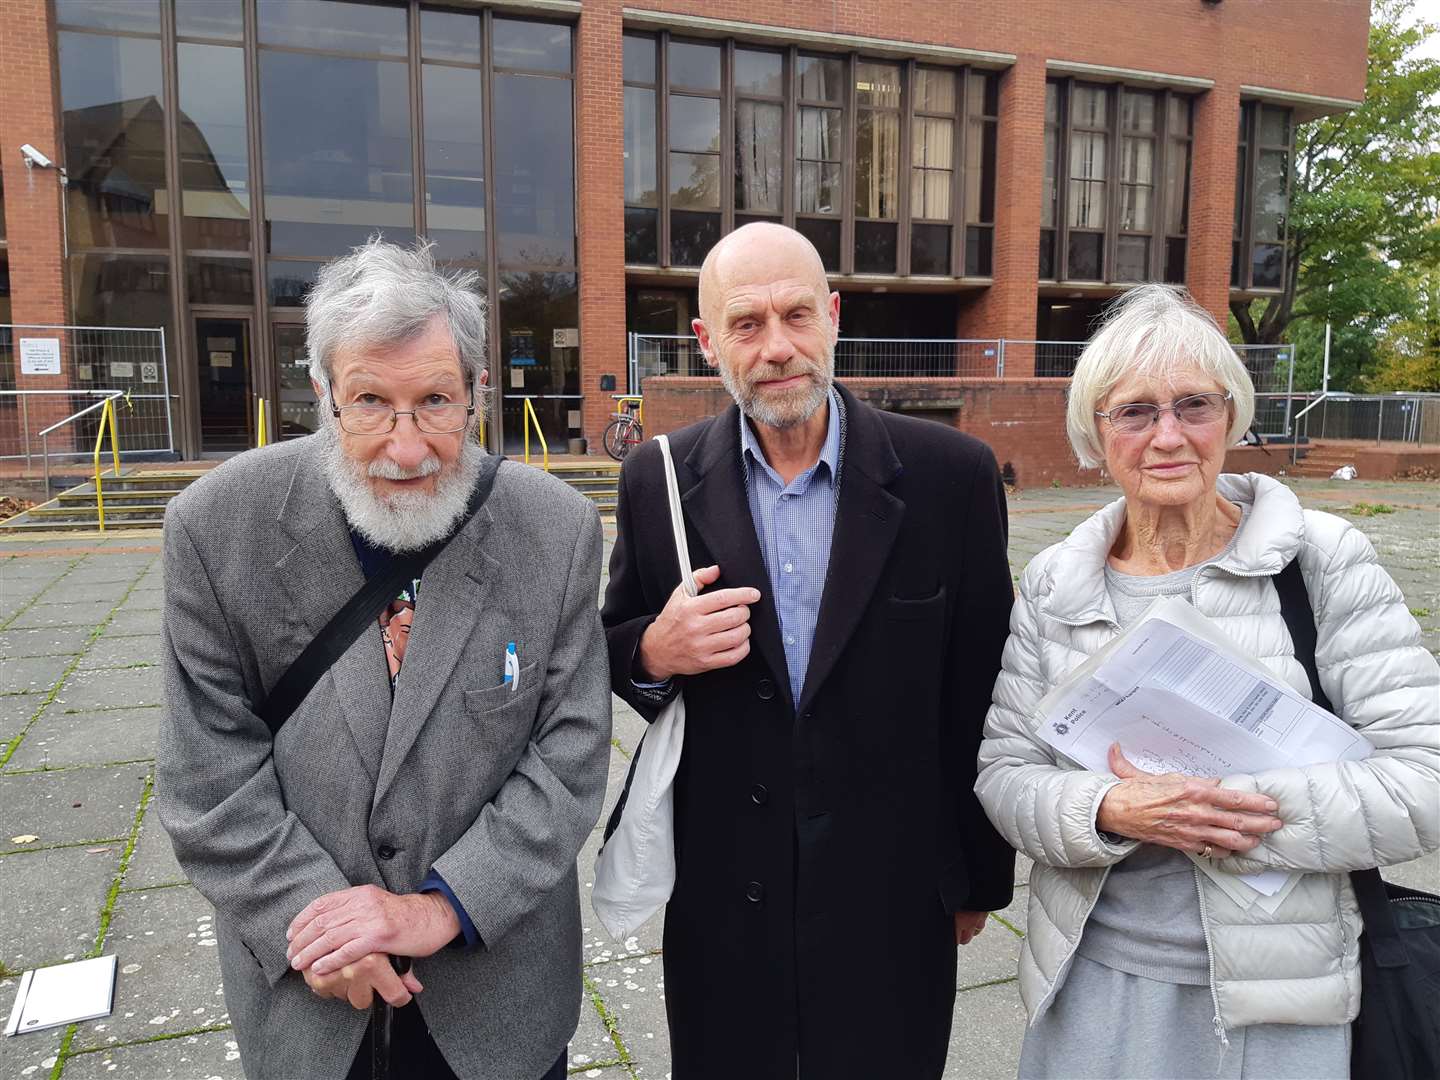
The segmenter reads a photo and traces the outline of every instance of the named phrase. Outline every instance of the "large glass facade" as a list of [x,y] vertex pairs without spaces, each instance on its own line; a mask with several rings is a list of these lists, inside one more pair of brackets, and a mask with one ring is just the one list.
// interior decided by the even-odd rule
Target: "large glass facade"
[[1293,151],[1293,114],[1290,109],[1253,101],[1242,103],[1238,136],[1234,231],[1231,286],[1243,290],[1266,290],[1283,288],[1286,269],[1286,252]]
[[625,262],[637,268],[696,267],[723,232],[752,222],[770,220],[792,225],[812,240],[831,273],[885,276],[987,277],[991,272],[999,79],[995,73],[870,58],[859,54],[833,55],[729,41],[693,41],[636,31],[624,35]]
[[[520,396],[533,393],[551,443],[562,444],[579,407],[578,276],[575,230],[573,28],[563,22],[398,0],[273,3],[261,0],[56,0],[71,281],[77,321],[165,326],[174,368],[196,363],[195,327],[205,320],[240,320],[253,327],[254,394],[270,398],[281,437],[312,431],[317,419],[306,372],[301,306],[321,264],[377,233],[401,244],[425,235],[447,266],[476,270],[491,304],[492,382],[504,393],[506,424],[516,421]],[[529,355],[509,349],[506,322],[518,319],[545,341]],[[170,389],[190,394],[190,443],[198,446],[194,391],[204,363]],[[642,198],[656,202],[654,137]],[[535,296],[537,280],[548,303],[514,299]]]

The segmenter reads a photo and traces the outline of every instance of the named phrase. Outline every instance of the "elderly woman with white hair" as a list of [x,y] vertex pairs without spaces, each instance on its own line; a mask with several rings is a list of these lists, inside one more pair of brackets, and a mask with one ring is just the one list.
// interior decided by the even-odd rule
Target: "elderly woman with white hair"
[[[1360,919],[1347,871],[1408,861],[1440,847],[1440,674],[1400,593],[1363,534],[1335,516],[1303,509],[1288,487],[1266,476],[1221,474],[1226,451],[1252,422],[1254,393],[1246,371],[1210,316],[1176,289],[1144,285],[1119,300],[1077,364],[1069,399],[1067,430],[1082,464],[1103,465],[1124,493],[1026,567],[979,757],[978,796],[998,830],[1034,861],[1019,984],[1030,1020],[1019,1066],[1022,1077],[1343,1077],[1349,1074],[1349,1023],[1358,1014]],[[1085,770],[1058,755],[1034,733],[1040,698],[1162,597],[1180,596],[1213,621],[1241,648],[1309,697],[1309,682],[1287,631],[1272,577],[1297,560],[1317,621],[1316,661],[1321,685],[1338,712],[1376,748],[1369,759],[1208,779],[1144,773],[1111,747],[1111,775]],[[1195,853],[1225,872],[1299,871],[1300,881],[1274,911],[1240,906],[1197,870],[1185,853]]]

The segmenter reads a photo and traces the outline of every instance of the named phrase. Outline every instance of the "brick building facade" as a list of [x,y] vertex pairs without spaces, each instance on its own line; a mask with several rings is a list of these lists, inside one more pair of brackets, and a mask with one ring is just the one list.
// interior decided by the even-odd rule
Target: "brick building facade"
[[[500,393],[498,439],[518,439],[522,398],[530,395],[553,446],[582,433],[593,449],[627,377],[627,333],[687,333],[700,255],[720,233],[748,219],[784,220],[818,240],[842,297],[842,333],[859,338],[1080,339],[1105,300],[1139,279],[1179,280],[1220,319],[1234,295],[1263,295],[1279,284],[1294,125],[1351,107],[1364,95],[1368,4],[1354,0],[1279,6],[1254,0],[923,2],[780,4],[762,0],[520,0],[511,4],[141,0],[6,0],[0,38],[0,174],[4,211],[0,323],[166,326],[177,451],[190,457],[253,445],[256,397],[269,401],[272,439],[312,428],[299,305],[316,266],[377,229],[397,240],[428,234],[447,263],[478,271],[491,302],[492,380]],[[1036,380],[1034,352],[1010,352],[1004,371],[1020,409],[1057,393]],[[28,376],[0,349],[0,386],[80,386],[75,364],[59,376]],[[1006,388],[976,385],[962,395],[975,418]],[[37,147],[67,173],[27,166],[20,145]]]

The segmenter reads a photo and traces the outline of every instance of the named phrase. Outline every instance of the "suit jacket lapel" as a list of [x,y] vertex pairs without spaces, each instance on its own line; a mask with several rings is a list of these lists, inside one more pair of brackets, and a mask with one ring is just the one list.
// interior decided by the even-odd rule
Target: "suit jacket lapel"
[[865,612],[903,521],[905,503],[885,489],[902,471],[885,427],[874,411],[839,386],[846,408],[846,433],[830,558],[812,647],[798,711],[806,709],[834,667]]
[[[277,522],[297,542],[276,564],[275,569],[291,601],[291,615],[303,622],[305,631],[295,655],[316,635],[365,582],[341,508],[312,455],[299,461]],[[345,719],[369,776],[373,779],[378,771],[390,713],[390,693],[387,662],[378,629],[372,633],[363,633],[331,668],[330,675]]]
[[683,464],[699,479],[686,490],[683,473],[679,477],[685,512],[716,564],[720,565],[724,587],[754,587],[761,593],[761,600],[751,608],[751,644],[770,670],[778,687],[792,707],[786,664],[769,579],[758,542],[741,471],[738,406],[731,406],[711,423]]
[[484,611],[486,598],[499,569],[482,545],[494,520],[489,507],[485,505],[424,570],[408,644],[395,689],[394,700],[373,802],[377,806],[393,781],[420,732],[437,705]]

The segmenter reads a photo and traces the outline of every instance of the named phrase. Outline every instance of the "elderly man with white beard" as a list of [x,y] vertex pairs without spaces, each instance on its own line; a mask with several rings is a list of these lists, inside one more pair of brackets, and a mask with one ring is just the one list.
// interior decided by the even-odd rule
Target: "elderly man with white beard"
[[318,433],[233,458],[171,502],[165,524],[165,712],[158,765],[159,809],[181,865],[215,909],[224,991],[247,1077],[366,1076],[387,1053],[395,1075],[539,1080],[563,1077],[581,995],[577,852],[598,816],[606,780],[611,719],[603,637],[595,604],[603,535],[594,506],[546,473],[488,456],[474,437],[485,389],[484,315],[473,274],[443,274],[425,244],[408,250],[374,240],[322,269],[307,302],[308,350],[322,421]]

